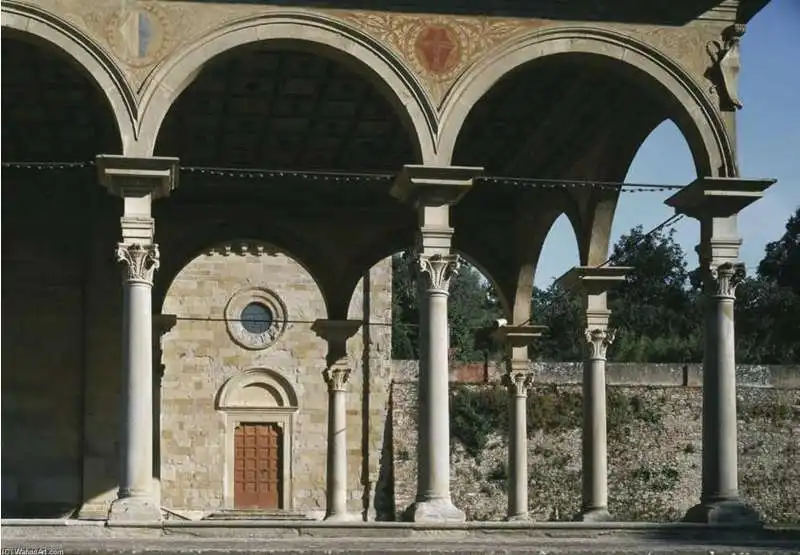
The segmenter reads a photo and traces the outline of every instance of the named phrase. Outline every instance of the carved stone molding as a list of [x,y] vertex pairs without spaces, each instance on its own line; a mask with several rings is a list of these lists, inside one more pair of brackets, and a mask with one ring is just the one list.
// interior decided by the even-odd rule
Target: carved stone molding
[[160,260],[159,250],[157,244],[151,244],[147,245],[138,243],[129,244],[121,243],[117,245],[116,254],[116,261],[124,263],[123,272],[123,281],[127,283],[144,283],[152,286],[155,269],[159,268]]
[[513,369],[503,376],[503,383],[508,389],[511,395],[519,397],[525,397],[533,382],[533,373],[527,369],[523,370]]
[[738,76],[740,69],[740,41],[746,29],[744,24],[735,24],[726,28],[722,34],[722,40],[708,41],[706,48],[712,64],[708,69],[706,77],[712,82],[713,92],[719,97],[721,108],[730,111],[740,109],[743,105],[738,95]]
[[343,391],[346,389],[346,385],[349,380],[352,371],[350,368],[335,366],[326,369],[323,373],[323,377],[328,385],[329,391]]
[[421,254],[417,256],[417,260],[420,276],[426,279],[426,288],[429,290],[447,293],[449,289],[450,282],[458,273],[460,266],[460,259],[458,255],[445,255],[437,254],[429,255]]
[[589,359],[600,359],[605,360],[608,348],[613,342],[615,338],[615,330],[596,328],[587,328],[585,331],[585,336],[589,350]]
[[744,263],[735,263],[727,262],[716,266],[712,266],[709,270],[709,277],[708,290],[711,295],[720,298],[735,298],[735,293],[736,287],[746,278],[746,271]]

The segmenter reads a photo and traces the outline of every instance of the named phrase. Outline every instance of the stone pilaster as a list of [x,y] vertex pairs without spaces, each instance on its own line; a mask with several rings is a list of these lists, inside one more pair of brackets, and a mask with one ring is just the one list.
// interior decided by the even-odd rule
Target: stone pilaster
[[583,295],[585,328],[584,333],[587,349],[583,372],[582,485],[582,511],[574,518],[581,521],[592,522],[612,520],[608,507],[607,422],[606,391],[606,353],[614,338],[614,332],[608,329],[610,313],[607,307],[607,293],[614,285],[623,281],[632,268],[605,266],[601,267],[575,267],[558,280],[564,288],[577,290]]
[[449,350],[448,299],[450,280],[458,273],[459,259],[451,250],[453,229],[450,225],[450,208],[468,192],[475,176],[482,172],[481,168],[406,165],[391,190],[392,195],[415,209],[418,217],[417,254],[415,261],[421,295],[420,320],[420,365],[418,387],[418,476],[416,500],[406,511],[404,517],[408,520],[423,522],[458,522],[466,520],[465,514],[452,503],[450,488],[449,383],[448,354]]
[[356,520],[356,516],[348,512],[347,504],[348,492],[347,486],[348,482],[346,419],[346,387],[352,372],[348,364],[347,349],[347,342],[358,330],[362,325],[362,321],[352,320],[316,320],[312,328],[319,336],[328,342],[328,352],[323,377],[328,386],[329,399],[328,418],[326,504],[325,520],[336,521]]
[[703,365],[703,412],[702,485],[700,503],[687,512],[685,520],[692,522],[713,523],[734,523],[740,525],[760,525],[760,516],[740,498],[738,488],[738,463],[735,362],[734,303],[736,286],[745,278],[744,265],[737,261],[741,242],[737,228],[737,216],[741,210],[759,198],[775,180],[747,180],[736,178],[700,178],[668,199],[666,204],[675,208],[676,212],[700,220],[701,234],[698,250],[705,294],[705,349]]
[[111,506],[108,517],[110,521],[161,521],[160,500],[154,482],[154,466],[153,343],[152,290],[154,275],[159,266],[160,258],[158,246],[154,242],[154,221],[151,215],[151,204],[154,199],[168,194],[177,185],[178,161],[174,158],[133,158],[101,155],[97,157],[98,176],[101,182],[112,192],[124,198],[124,210],[121,220],[122,240],[116,248],[115,257],[122,265],[123,307],[123,344],[120,447],[120,476],[118,496]]

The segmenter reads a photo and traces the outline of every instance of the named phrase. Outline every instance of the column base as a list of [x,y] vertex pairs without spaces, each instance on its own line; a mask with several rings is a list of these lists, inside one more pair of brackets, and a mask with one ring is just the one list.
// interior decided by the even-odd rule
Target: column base
[[615,520],[606,508],[593,508],[591,509],[586,509],[575,516],[574,521],[581,522],[609,522]]
[[763,527],[763,522],[757,511],[739,499],[731,499],[712,502],[702,502],[688,510],[684,518],[684,522],[712,524],[734,524],[744,526]]
[[161,509],[154,499],[147,497],[126,497],[114,500],[111,505],[108,514],[108,521],[113,522],[127,521],[148,522],[159,522],[163,519]]
[[504,521],[511,522],[526,522],[530,521],[529,513],[525,512],[507,516]]
[[347,512],[343,513],[339,513],[327,515],[322,519],[326,522],[352,522],[363,521],[363,518],[359,515],[354,513]]
[[437,499],[428,501],[418,501],[414,503],[405,510],[403,516],[403,520],[413,522],[466,522],[466,514],[455,506],[449,499]]

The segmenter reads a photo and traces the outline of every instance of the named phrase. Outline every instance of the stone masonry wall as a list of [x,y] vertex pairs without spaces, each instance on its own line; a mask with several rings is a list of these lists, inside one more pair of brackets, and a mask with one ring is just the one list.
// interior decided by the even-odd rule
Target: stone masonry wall
[[[263,253],[228,254],[223,247],[199,256],[182,269],[170,287],[162,312],[178,317],[175,326],[162,338],[161,429],[161,481],[162,505],[193,517],[225,508],[223,496],[225,477],[225,417],[215,404],[221,387],[228,379],[248,369],[261,368],[277,372],[290,383],[298,400],[289,452],[291,493],[285,508],[319,517],[324,510],[328,393],[322,374],[328,345],[310,329],[314,320],[326,317],[325,303],[312,277],[290,257],[267,246]],[[347,344],[353,370],[348,386],[347,413],[349,509],[358,513],[371,504],[371,483],[376,481],[390,375],[388,360],[390,353],[387,326],[373,325],[369,329],[371,348],[364,349],[362,330]],[[284,302],[289,322],[283,334],[271,346],[262,350],[250,350],[233,342],[224,319],[225,307],[236,292],[249,287],[262,287],[272,291]],[[350,318],[363,319],[363,308],[367,308],[374,323],[390,322],[390,261],[381,262],[370,273],[371,302],[365,307],[363,279],[351,302]]]
[[[608,401],[610,511],[619,520],[667,521],[680,519],[687,509],[697,502],[700,490],[702,393],[697,366],[647,365],[610,365]],[[740,482],[742,495],[771,523],[800,523],[800,409],[800,367],[739,367],[738,372]],[[569,520],[579,511],[581,495],[581,409],[580,364],[535,364],[538,376],[529,398],[529,477],[531,517],[537,520]],[[452,383],[451,394],[451,446],[452,490],[455,503],[473,520],[503,520],[507,502],[507,440],[503,428],[506,393],[495,378],[500,369],[493,367],[474,373],[491,376],[489,382],[479,378],[470,383]],[[413,501],[416,482],[416,364],[397,360],[392,388],[392,472],[396,515]],[[482,433],[483,442],[477,452],[468,452]],[[470,374],[465,369],[453,366],[451,376]],[[458,417],[452,408],[458,404]]]

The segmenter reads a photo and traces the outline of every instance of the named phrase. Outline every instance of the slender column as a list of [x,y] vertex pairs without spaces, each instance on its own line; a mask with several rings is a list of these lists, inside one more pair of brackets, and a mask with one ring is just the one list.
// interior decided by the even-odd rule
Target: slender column
[[123,351],[121,403],[122,413],[121,440],[121,468],[118,501],[113,504],[110,517],[126,517],[138,519],[160,518],[160,509],[153,495],[153,485],[152,342],[152,301],[151,296],[153,275],[159,264],[159,253],[157,245],[121,244],[117,246],[116,259],[123,263]]
[[326,496],[326,511],[325,520],[338,521],[356,520],[356,515],[350,513],[347,508],[348,486],[346,389],[352,371],[348,364],[347,341],[362,327],[362,322],[357,320],[316,320],[311,329],[328,342],[328,352],[326,358],[326,368],[323,372],[323,376],[328,386],[329,399],[328,414]]
[[510,428],[509,433],[509,478],[510,484],[508,502],[507,521],[523,521],[529,519],[528,498],[528,455],[527,428],[527,400],[528,390],[532,384],[533,377],[531,372],[528,368],[528,361],[512,361],[509,373],[505,375],[504,380],[510,394],[509,415]]
[[453,505],[450,492],[449,397],[449,333],[447,308],[450,279],[458,272],[458,257],[451,252],[454,230],[450,225],[450,207],[458,202],[471,188],[474,177],[481,172],[481,168],[406,165],[390,191],[392,195],[416,209],[419,226],[417,237],[417,269],[422,291],[420,317],[420,362],[418,386],[418,482],[415,502],[405,511],[404,518],[413,521],[442,522],[460,522],[466,519],[465,513]]
[[123,198],[124,211],[121,220],[122,241],[117,246],[115,259],[123,264],[123,285],[122,385],[120,395],[120,471],[118,497],[111,505],[108,516],[109,520],[142,521],[161,521],[159,490],[154,484],[153,341],[152,289],[154,274],[159,265],[159,249],[154,240],[154,221],[151,214],[152,200],[167,195],[177,185],[178,162],[176,158],[139,158],[99,155],[96,161],[100,181],[112,192]]
[[324,377],[328,385],[329,397],[328,424],[327,486],[327,495],[326,520],[341,520],[350,518],[347,509],[347,450],[346,427],[346,385],[351,373],[350,368],[334,367],[325,370]]
[[700,221],[700,243],[697,249],[703,274],[705,297],[705,347],[703,366],[703,417],[702,484],[700,503],[688,510],[685,521],[707,523],[722,523],[742,525],[761,525],[761,519],[758,513],[740,498],[738,488],[738,472],[734,314],[734,299],[736,286],[745,276],[744,265],[737,261],[742,240],[738,232],[738,213],[757,199],[776,181],[772,179],[744,179],[736,177],[700,177],[664,202],[678,213],[692,217]]
[[589,521],[599,521],[612,520],[608,510],[607,463],[607,423],[606,400],[606,357],[607,349],[614,339],[614,331],[602,328],[586,329],[586,337],[590,354],[584,363],[583,384],[582,476],[582,508],[580,520]]

